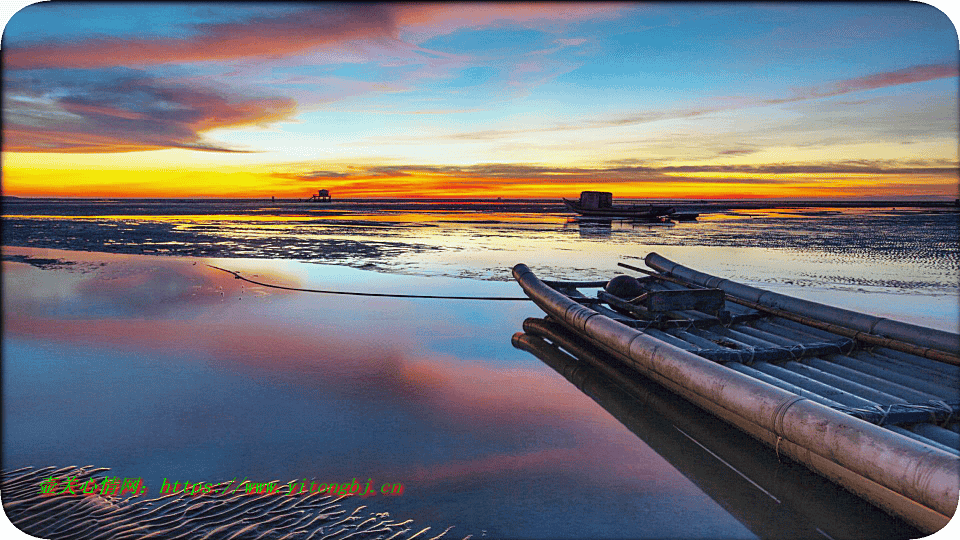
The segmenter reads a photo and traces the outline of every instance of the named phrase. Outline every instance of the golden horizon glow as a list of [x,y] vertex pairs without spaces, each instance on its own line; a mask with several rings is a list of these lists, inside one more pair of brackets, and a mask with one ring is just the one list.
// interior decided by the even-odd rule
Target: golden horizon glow
[[[920,4],[799,5],[787,15],[761,5],[717,4],[708,27],[697,9],[686,5],[608,4],[406,4],[243,6],[213,3],[206,14],[175,7],[159,10],[145,3],[103,6],[95,17],[70,4],[38,4],[17,12],[4,33],[3,195],[26,197],[199,198],[305,198],[324,188],[336,198],[574,198],[583,190],[609,191],[619,198],[921,198],[952,199],[958,196],[958,108],[956,32],[950,20]],[[146,16],[156,22],[147,31],[131,26]],[[749,40],[738,30],[746,20],[756,27]],[[848,25],[864,29],[859,37],[848,36]],[[743,57],[741,50],[768,51]]]
[[956,178],[924,175],[882,175],[863,173],[773,173],[711,172],[661,173],[665,178],[682,177],[681,182],[631,180],[627,178],[611,181],[582,179],[587,173],[580,173],[576,179],[565,180],[568,175],[545,174],[535,178],[417,174],[388,178],[361,174],[349,179],[331,178],[291,181],[277,178],[269,172],[202,170],[72,170],[68,182],[61,180],[65,170],[11,169],[4,170],[3,195],[22,197],[107,198],[196,198],[305,199],[320,189],[328,189],[336,199],[408,198],[413,199],[469,198],[540,199],[576,198],[581,191],[611,191],[618,198],[689,199],[776,198],[855,198],[864,196],[857,189],[869,188],[873,197],[903,197],[926,195],[934,199],[948,199],[956,195]]

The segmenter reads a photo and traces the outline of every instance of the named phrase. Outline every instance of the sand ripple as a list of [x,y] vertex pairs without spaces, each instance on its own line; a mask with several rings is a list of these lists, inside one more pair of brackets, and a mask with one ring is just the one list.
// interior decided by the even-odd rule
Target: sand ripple
[[65,540],[98,539],[274,539],[332,540],[361,539],[423,539],[444,537],[450,528],[437,535],[430,534],[429,528],[416,529],[411,520],[395,521],[386,513],[373,513],[362,505],[350,511],[347,498],[318,493],[301,496],[271,495],[249,495],[238,493],[207,495],[199,497],[171,494],[151,499],[94,495],[70,496],[40,496],[38,484],[51,476],[55,478],[76,477],[78,482],[104,476],[105,468],[71,467],[26,468],[2,472],[3,507],[8,517],[15,526],[32,536]]

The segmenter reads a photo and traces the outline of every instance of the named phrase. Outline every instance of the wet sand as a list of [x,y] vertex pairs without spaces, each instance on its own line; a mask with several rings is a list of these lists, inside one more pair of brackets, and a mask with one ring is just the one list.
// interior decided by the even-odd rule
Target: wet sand
[[91,481],[97,483],[110,476],[109,469],[86,467],[42,468],[23,468],[3,474],[4,510],[8,518],[22,531],[36,537],[70,540],[103,537],[118,539],[161,538],[331,538],[339,537],[407,539],[422,538],[444,538],[449,530],[432,535],[429,528],[416,530],[411,520],[401,521],[391,520],[385,513],[375,513],[361,506],[349,512],[342,505],[349,498],[316,493],[300,497],[248,494],[243,491],[245,484],[240,485],[237,492],[196,497],[173,494],[157,497],[104,495],[52,496],[37,495],[36,485],[50,478],[70,478],[81,484]]
[[[392,274],[467,278],[484,281],[511,281],[509,268],[521,261],[546,278],[584,280],[604,278],[618,271],[617,261],[640,259],[652,250],[700,270],[817,301],[885,316],[906,317],[912,322],[957,332],[960,261],[960,215],[952,207],[801,207],[757,208],[755,203],[713,203],[696,222],[649,224],[618,220],[582,220],[558,209],[555,202],[465,203],[445,201],[343,202],[333,205],[281,204],[259,201],[60,201],[56,203],[20,201],[4,204],[3,245],[102,252],[174,256],[285,259],[346,266]],[[908,309],[891,308],[904,303]]]

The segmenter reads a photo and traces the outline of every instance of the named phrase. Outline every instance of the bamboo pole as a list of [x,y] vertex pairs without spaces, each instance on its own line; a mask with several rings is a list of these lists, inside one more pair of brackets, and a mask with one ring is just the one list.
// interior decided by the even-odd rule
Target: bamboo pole
[[[796,314],[792,312],[767,306],[741,298],[726,293],[726,299],[738,304],[785,319],[804,324],[858,341],[867,345],[884,347],[960,367],[960,356],[928,347],[922,347],[891,338],[881,336]],[[631,266],[621,262],[617,265],[666,281],[688,286],[701,286],[698,284],[681,278]]]

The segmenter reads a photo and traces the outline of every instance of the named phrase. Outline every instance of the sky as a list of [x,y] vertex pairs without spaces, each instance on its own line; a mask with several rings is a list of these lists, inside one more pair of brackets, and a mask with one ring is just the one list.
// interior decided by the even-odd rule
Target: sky
[[29,5],[13,14],[3,31],[3,195],[21,196],[102,197],[306,197],[324,187],[336,198],[422,197],[535,198],[575,197],[584,189],[611,191],[615,197],[682,198],[954,199],[958,194],[958,37],[953,21],[936,7],[920,3],[532,3],[360,4],[47,2]]

